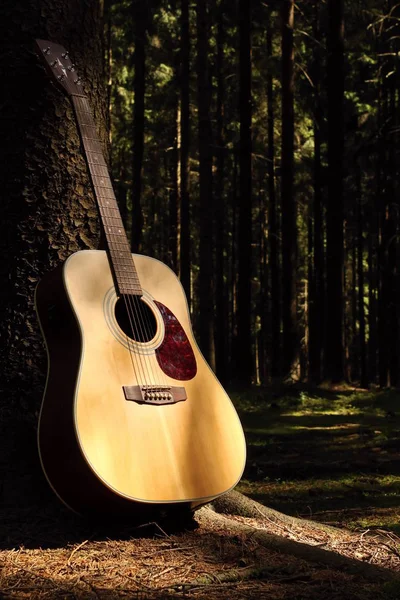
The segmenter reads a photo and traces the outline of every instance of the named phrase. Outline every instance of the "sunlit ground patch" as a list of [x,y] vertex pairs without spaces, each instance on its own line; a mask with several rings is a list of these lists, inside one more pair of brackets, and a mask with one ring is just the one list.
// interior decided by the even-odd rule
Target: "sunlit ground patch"
[[375,393],[350,391],[350,393],[318,391],[267,392],[256,388],[252,393],[234,395],[234,400],[239,410],[245,430],[248,444],[248,463],[239,490],[259,501],[280,511],[354,529],[388,529],[400,533],[400,460],[400,394],[392,391]]

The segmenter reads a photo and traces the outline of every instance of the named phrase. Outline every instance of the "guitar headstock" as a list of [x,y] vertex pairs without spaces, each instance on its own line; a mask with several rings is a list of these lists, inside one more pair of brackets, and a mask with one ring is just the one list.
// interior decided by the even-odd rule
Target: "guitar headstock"
[[37,39],[36,42],[38,54],[44,63],[48,72],[61,87],[69,96],[85,96],[82,83],[82,79],[78,76],[74,65],[69,57],[69,52],[63,46],[44,40]]

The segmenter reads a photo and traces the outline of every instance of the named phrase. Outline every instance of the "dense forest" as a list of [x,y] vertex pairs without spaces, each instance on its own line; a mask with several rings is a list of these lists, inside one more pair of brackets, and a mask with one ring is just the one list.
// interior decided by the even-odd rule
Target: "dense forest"
[[[391,0],[150,0],[3,0],[0,4],[0,391],[0,595],[9,598],[216,598],[399,599],[400,414],[399,409],[400,336],[399,213],[400,5]],[[246,434],[247,460],[239,486],[191,515],[157,514],[157,520],[139,524],[124,518],[111,526],[107,519],[82,519],[66,508],[49,488],[41,447],[37,450],[38,416],[46,375],[46,353],[35,309],[35,289],[58,266],[79,250],[106,247],[82,144],[92,136],[79,137],[74,109],[79,103],[93,133],[92,153],[104,154],[127,235],[126,251],[131,264],[130,250],[159,259],[177,273],[185,290],[196,340],[220,380],[228,387]],[[77,324],[68,318],[55,323],[65,332],[56,357],[66,362],[52,380],[55,408],[49,429],[49,455],[61,482],[72,472],[70,489],[84,495],[91,480],[82,483],[66,432],[76,439],[68,397],[77,357],[69,340],[78,341]],[[106,431],[106,437],[93,436],[107,462],[117,467],[141,462],[156,482],[162,469],[148,467],[157,447],[157,430],[137,418],[146,447],[134,455],[129,446],[122,460],[111,460],[102,441],[122,439],[121,420],[99,410],[106,395],[101,388],[96,406],[86,412],[91,432]],[[209,435],[213,398],[206,387],[198,397],[202,414],[185,429],[172,413],[169,423],[186,434],[171,440],[171,448],[185,448],[188,478],[196,481],[193,457],[198,446],[193,432],[201,430],[216,467],[226,466],[229,457],[217,458],[222,437]],[[67,47],[88,98],[70,101],[53,82],[39,57],[37,38]],[[96,356],[92,363],[98,391],[111,374]],[[44,321],[48,326],[54,313],[51,299]],[[230,422],[221,410],[220,417],[232,437]],[[210,464],[202,459],[199,482]],[[100,413],[105,427],[91,427]],[[99,324],[89,312],[93,332]]]
[[395,2],[293,1],[217,1],[182,2],[110,2],[106,9],[105,49],[112,172],[121,209],[135,249],[162,259],[179,273],[189,299],[193,321],[203,353],[223,380],[265,383],[276,377],[317,382],[349,380],[367,384],[397,385],[399,368],[398,183],[399,161],[398,128],[400,79],[399,64],[399,7]]
[[267,384],[277,378],[292,381],[351,381],[363,385],[394,386],[398,385],[400,312],[398,176],[400,171],[398,133],[400,82],[399,55],[399,6],[392,0],[265,1],[189,0],[107,0],[104,5],[58,2],[60,10],[51,11],[46,2],[29,2],[24,13],[10,3],[3,4],[1,70],[8,83],[3,102],[2,203],[1,329],[7,377],[20,379],[26,365],[43,372],[43,358],[33,311],[33,289],[44,272],[77,249],[98,244],[98,224],[70,108],[51,87],[38,66],[32,44],[33,37],[52,39],[68,47],[83,75],[108,157],[114,188],[133,251],[159,258],[177,272],[186,291],[196,335],[203,353],[223,382]]

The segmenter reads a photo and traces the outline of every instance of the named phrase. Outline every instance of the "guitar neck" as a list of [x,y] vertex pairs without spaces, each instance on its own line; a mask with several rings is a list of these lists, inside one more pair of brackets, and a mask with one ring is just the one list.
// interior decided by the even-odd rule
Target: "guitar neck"
[[132,257],[128,240],[125,231],[100,142],[87,98],[84,96],[72,95],[72,101],[93,189],[105,235],[110,264],[118,294],[127,294],[142,295],[142,290],[138,276]]

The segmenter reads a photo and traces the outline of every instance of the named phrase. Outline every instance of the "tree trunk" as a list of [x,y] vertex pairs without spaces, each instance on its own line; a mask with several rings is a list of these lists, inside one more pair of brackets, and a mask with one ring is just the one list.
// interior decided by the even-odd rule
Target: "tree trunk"
[[273,82],[271,61],[272,55],[273,30],[271,22],[271,13],[268,12],[266,49],[268,62],[267,85],[267,140],[268,146],[267,153],[268,161],[267,165],[268,173],[268,202],[269,212],[268,216],[270,272],[270,288],[271,292],[270,317],[270,328],[271,332],[269,348],[267,350],[270,354],[271,378],[277,377],[281,370],[281,291],[279,253],[279,243],[280,233],[278,213],[278,204],[275,186],[275,149],[274,128],[275,124]]
[[189,23],[189,0],[181,0],[181,37],[180,60],[180,81],[181,103],[180,128],[180,203],[179,207],[180,217],[178,225],[179,229],[178,236],[179,241],[178,248],[178,253],[179,275],[187,297],[189,308],[191,305],[191,255],[190,232],[190,206],[189,189],[190,167],[189,158],[190,136],[190,46]]
[[33,304],[35,286],[44,273],[54,267],[72,253],[83,248],[94,248],[98,239],[98,220],[70,102],[50,83],[34,52],[33,41],[36,37],[55,40],[69,50],[86,82],[87,91],[104,142],[106,138],[103,117],[106,112],[102,76],[102,25],[98,1],[87,2],[58,0],[51,8],[38,0],[26,2],[22,11],[19,3],[5,0],[0,7],[0,34],[2,41],[0,64],[2,78],[8,82],[3,92],[1,128],[1,164],[8,167],[1,169],[1,222],[0,310],[1,360],[3,384],[7,383],[26,402],[34,402],[42,389],[45,357]]
[[[381,133],[379,160],[380,177],[382,192],[380,199],[379,212],[380,229],[379,234],[379,316],[379,382],[382,387],[396,386],[398,379],[398,325],[397,314],[398,292],[397,255],[398,207],[396,201],[396,172],[397,168],[396,145],[396,104],[395,71],[392,63],[387,59],[381,66],[381,93],[380,114],[381,122],[380,135]],[[388,24],[382,45],[382,54],[389,54],[393,51],[392,40],[393,32]]]
[[169,215],[169,237],[168,242],[170,266],[179,276],[179,232],[180,228],[179,221],[180,217],[181,185],[181,161],[180,157],[181,143],[181,110],[180,99],[177,95],[176,100],[176,107],[175,120],[176,126],[174,131],[175,137],[172,143],[175,150],[173,154],[173,165],[170,169],[172,182],[170,194]]
[[[366,323],[364,301],[364,286],[365,278],[363,265],[364,253],[364,243],[363,232],[364,218],[362,202],[362,185],[360,176],[359,184],[357,209],[358,207],[357,216],[358,233],[357,240],[357,247],[358,301],[359,340],[360,372],[360,381],[361,387],[365,388],[368,386],[367,365],[366,330]],[[360,174],[363,172],[360,165]]]
[[146,34],[148,23],[148,8],[145,0],[132,0],[132,4],[135,48],[134,53],[134,100],[133,123],[133,155],[132,178],[132,216],[131,247],[133,252],[139,252],[141,248],[143,221],[141,204],[142,178],[144,147],[145,105],[145,92],[146,62],[145,58]]
[[215,370],[214,323],[213,250],[214,244],[213,228],[214,230],[213,216],[212,165],[213,161],[212,144],[212,133],[210,116],[212,92],[209,59],[209,51],[210,23],[206,0],[197,0],[197,64],[198,98],[199,166],[200,204],[200,257],[199,280],[199,341],[201,350],[211,367]]
[[293,194],[294,160],[294,57],[293,35],[294,15],[294,0],[283,0],[282,5],[282,133],[281,182],[282,232],[282,292],[283,356],[283,372],[285,377],[296,378],[299,355],[299,343],[297,329],[296,276],[297,266],[297,245],[296,204]]
[[398,369],[399,339],[398,341],[399,329],[398,314],[399,308],[398,285],[398,213],[399,207],[397,201],[397,184],[396,180],[397,164],[397,142],[395,133],[397,129],[396,116],[397,107],[396,98],[395,77],[392,75],[389,93],[389,98],[390,130],[388,143],[389,151],[389,159],[387,164],[388,172],[388,202],[387,206],[388,222],[387,255],[389,303],[387,307],[388,313],[389,372],[390,386],[396,387],[399,380]]
[[231,198],[232,210],[232,219],[229,274],[229,330],[230,334],[229,341],[229,355],[230,359],[229,370],[229,379],[235,379],[236,375],[236,364],[237,332],[237,307],[238,267],[238,237],[237,233],[238,229],[238,172],[239,168],[238,161],[238,152],[234,147],[233,156],[233,169]]
[[219,325],[216,329],[216,371],[220,381],[225,381],[227,377],[228,323],[228,302],[225,283],[226,263],[224,256],[227,241],[226,228],[227,207],[225,201],[225,130],[225,117],[224,113],[225,103],[224,60],[225,35],[224,16],[225,0],[220,0],[218,7],[217,20],[217,56],[216,60],[217,96],[216,137],[217,150],[216,157],[215,192],[216,210],[216,321]]
[[328,45],[328,183],[327,234],[327,303],[326,352],[326,373],[329,379],[336,383],[344,379],[344,358],[343,327],[344,305],[343,293],[344,241],[343,235],[344,213],[343,184],[344,119],[343,109],[344,97],[344,50],[343,31],[344,27],[343,6],[343,0],[328,0],[329,20]]
[[253,371],[253,365],[251,339],[251,265],[252,213],[252,136],[251,59],[251,0],[239,0],[239,31],[240,41],[239,56],[240,60],[239,69],[240,103],[239,107],[240,121],[240,137],[239,158],[240,172],[239,191],[240,195],[239,202],[238,247],[239,258],[238,263],[238,304],[237,323],[238,327],[236,355],[237,377],[244,383],[250,383]]
[[[321,49],[319,43],[316,43],[313,56],[314,110],[314,121],[313,125],[314,137],[314,191],[312,217],[310,225],[312,229],[312,258],[311,275],[309,279],[310,296],[309,301],[309,378],[312,382],[319,383],[322,377],[323,341],[325,300],[324,287],[324,256],[323,197],[322,168],[322,146],[323,136],[322,132],[323,120],[321,101]],[[319,3],[315,3],[315,11],[313,33],[316,42],[320,42],[321,38],[319,21],[320,17]]]

